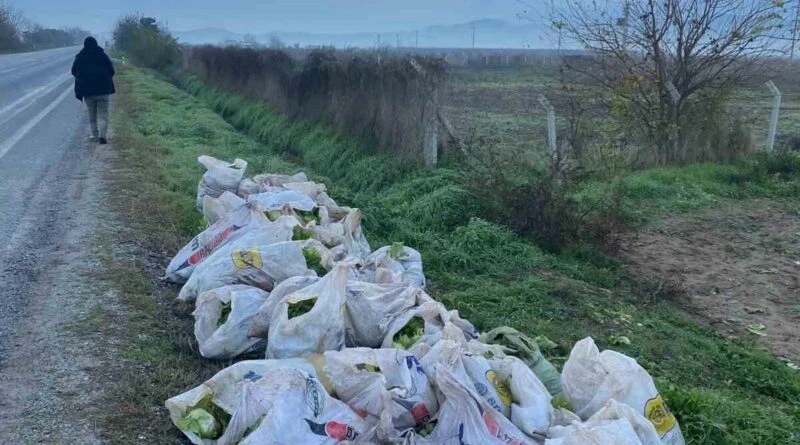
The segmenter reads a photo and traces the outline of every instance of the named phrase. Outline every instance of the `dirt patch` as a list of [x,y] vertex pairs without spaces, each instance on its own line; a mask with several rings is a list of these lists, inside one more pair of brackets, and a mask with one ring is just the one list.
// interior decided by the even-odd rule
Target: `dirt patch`
[[655,298],[662,298],[671,294],[680,310],[708,324],[718,333],[728,338],[752,338],[779,356],[800,364],[800,216],[798,204],[771,200],[730,201],[717,208],[696,214],[668,218],[639,233],[623,246],[623,255],[630,265],[634,276],[651,283],[651,295]]

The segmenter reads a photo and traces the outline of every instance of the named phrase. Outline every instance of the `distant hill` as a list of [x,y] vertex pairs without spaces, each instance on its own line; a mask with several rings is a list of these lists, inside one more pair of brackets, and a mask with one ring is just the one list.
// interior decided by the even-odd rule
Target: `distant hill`
[[233,42],[240,42],[251,39],[260,44],[267,44],[276,38],[288,45],[313,46],[324,45],[340,47],[365,47],[386,46],[452,48],[471,48],[473,44],[473,27],[475,32],[475,48],[547,48],[553,46],[546,36],[546,24],[538,25],[525,22],[515,23],[491,19],[484,19],[460,24],[431,26],[415,31],[410,31],[371,33],[323,33],[301,32],[268,32],[256,35],[232,32],[224,29],[212,28],[172,32],[182,43],[195,44],[221,44]]

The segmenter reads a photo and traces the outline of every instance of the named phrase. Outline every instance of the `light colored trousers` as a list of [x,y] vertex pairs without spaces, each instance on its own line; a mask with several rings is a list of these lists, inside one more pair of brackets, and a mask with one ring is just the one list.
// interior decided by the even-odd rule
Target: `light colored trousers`
[[108,112],[110,99],[110,95],[103,95],[99,96],[90,96],[84,97],[84,101],[87,105],[92,133],[94,137],[106,138],[108,125]]

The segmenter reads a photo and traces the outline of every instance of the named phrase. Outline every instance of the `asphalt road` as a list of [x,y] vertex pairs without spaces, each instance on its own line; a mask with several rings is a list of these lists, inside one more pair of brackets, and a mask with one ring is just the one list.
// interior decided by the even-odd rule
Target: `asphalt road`
[[14,332],[16,322],[25,315],[34,289],[41,276],[55,258],[51,251],[64,231],[64,222],[57,219],[61,212],[67,212],[75,200],[65,197],[70,182],[84,174],[91,147],[87,143],[88,129],[83,106],[72,94],[73,82],[70,72],[71,63],[79,48],[61,49],[13,55],[0,55],[0,370],[5,365],[8,336]]

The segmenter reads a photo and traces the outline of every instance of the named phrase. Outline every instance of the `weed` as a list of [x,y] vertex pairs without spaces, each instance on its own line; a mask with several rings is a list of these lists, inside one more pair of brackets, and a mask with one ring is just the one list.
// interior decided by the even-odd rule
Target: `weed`
[[[542,250],[504,226],[477,217],[482,205],[468,187],[464,172],[449,167],[426,172],[411,168],[396,172],[396,164],[379,155],[368,155],[358,144],[316,127],[288,122],[262,105],[214,92],[194,83],[190,89],[199,99],[189,96],[153,75],[129,68],[120,74],[125,91],[123,132],[128,134],[125,158],[132,169],[144,169],[148,182],[128,182],[133,195],[155,200],[147,214],[138,214],[151,229],[152,249],[169,254],[195,233],[200,218],[193,207],[196,182],[202,172],[194,159],[203,152],[226,159],[241,157],[249,160],[251,172],[272,171],[295,174],[301,167],[282,160],[281,153],[290,152],[312,178],[325,182],[334,197],[362,209],[367,238],[376,246],[401,241],[422,251],[430,294],[456,310],[482,330],[508,324],[531,337],[544,334],[558,344],[546,353],[553,362],[562,365],[574,341],[591,334],[602,348],[611,334],[628,338],[631,344],[614,347],[638,360],[656,379],[691,443],[791,443],[796,433],[786,429],[800,420],[795,401],[800,397],[800,376],[768,354],[754,349],[751,344],[728,342],[694,322],[681,317],[666,302],[643,303],[639,295],[630,295],[623,285],[626,269],[598,249],[579,243],[556,255]],[[786,185],[769,179],[762,188],[745,191],[720,179],[736,166],[719,166],[707,170],[691,167],[638,172],[619,181],[624,211],[630,205],[648,204],[640,216],[652,217],[665,209],[692,209],[738,193],[786,193]],[[166,438],[171,433],[164,415],[144,411],[186,388],[201,383],[204,377],[186,372],[189,362],[197,368],[211,365],[195,358],[188,321],[174,317],[164,305],[158,307],[163,328],[176,357],[142,376],[132,376],[128,393],[117,395],[142,408],[127,415],[158,426]],[[607,196],[610,185],[592,181],[575,192],[576,206],[597,201],[597,196]],[[235,132],[223,119],[204,106],[201,100],[263,143],[259,144]],[[140,133],[138,127],[154,128],[160,123],[173,131]],[[353,165],[336,162],[340,153]],[[150,364],[149,352],[137,357]],[[166,101],[153,101],[153,97],[170,96]],[[161,345],[155,336],[148,344]],[[138,100],[149,104],[139,108]],[[130,204],[136,210],[147,207]]]

